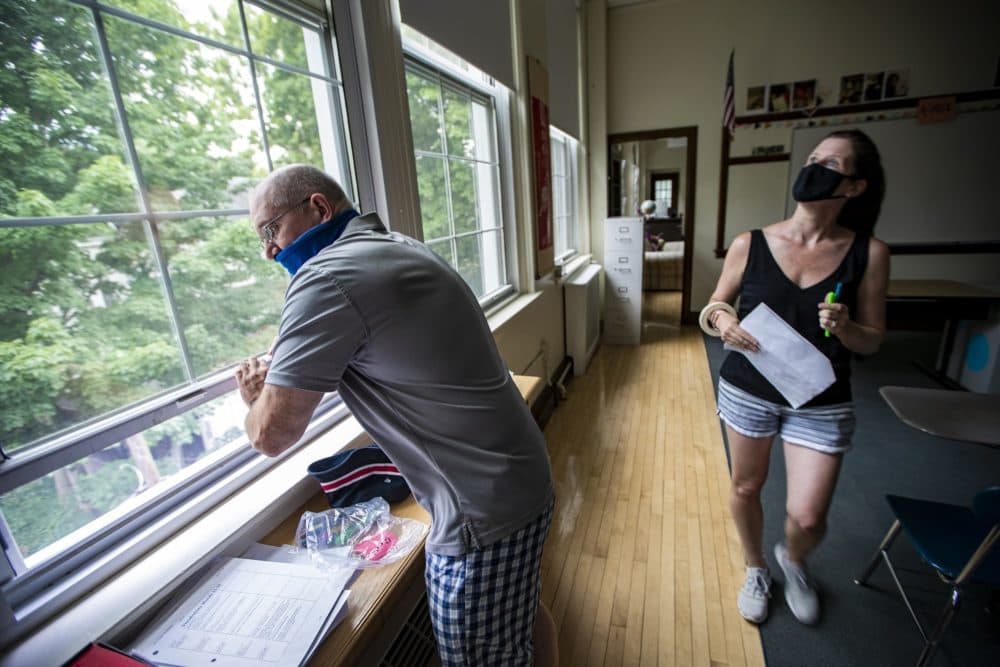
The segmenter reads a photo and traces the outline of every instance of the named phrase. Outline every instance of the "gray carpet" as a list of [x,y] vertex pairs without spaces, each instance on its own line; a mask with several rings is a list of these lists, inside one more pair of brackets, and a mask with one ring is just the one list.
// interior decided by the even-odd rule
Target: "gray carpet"
[[[877,393],[882,385],[938,386],[911,363],[916,358],[930,364],[935,358],[937,335],[920,332],[892,332],[878,355],[855,361],[853,387],[858,423],[853,448],[846,456],[831,510],[827,538],[810,559],[810,570],[822,587],[823,617],[815,627],[802,626],[794,619],[783,600],[779,570],[773,560],[773,545],[783,537],[785,474],[780,444],[773,447],[769,479],[761,496],[765,514],[764,544],[772,571],[778,574],[769,618],[760,628],[768,667],[799,666],[890,666],[915,664],[923,642],[883,564],[864,588],[853,583],[890,525],[893,517],[883,496],[890,493],[968,505],[975,492],[991,484],[1000,484],[1000,449],[946,440],[924,434],[900,422]],[[995,593],[973,585],[932,664],[939,667],[1000,666],[1000,600]],[[948,589],[921,560],[902,534],[889,552],[926,628],[936,619],[946,600]],[[726,354],[717,338],[704,338],[714,380]]]

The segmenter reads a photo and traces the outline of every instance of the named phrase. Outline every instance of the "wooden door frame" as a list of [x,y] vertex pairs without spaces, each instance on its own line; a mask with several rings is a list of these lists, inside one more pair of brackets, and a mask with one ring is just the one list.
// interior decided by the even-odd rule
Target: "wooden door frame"
[[681,322],[687,324],[697,324],[697,314],[689,312],[691,298],[693,257],[697,156],[697,148],[698,126],[693,126],[649,130],[625,133],[609,134],[607,138],[607,154],[611,156],[613,144],[637,141],[684,137],[687,141],[685,164],[686,183],[684,185],[685,210],[684,221],[684,242],[682,300],[681,309]]

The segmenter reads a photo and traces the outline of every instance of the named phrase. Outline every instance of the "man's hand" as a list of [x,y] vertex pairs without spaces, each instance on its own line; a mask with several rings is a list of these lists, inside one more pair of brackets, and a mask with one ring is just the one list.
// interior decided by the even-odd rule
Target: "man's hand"
[[258,399],[264,386],[264,382],[267,374],[267,365],[265,361],[256,357],[251,357],[241,362],[235,374],[241,397],[249,408]]

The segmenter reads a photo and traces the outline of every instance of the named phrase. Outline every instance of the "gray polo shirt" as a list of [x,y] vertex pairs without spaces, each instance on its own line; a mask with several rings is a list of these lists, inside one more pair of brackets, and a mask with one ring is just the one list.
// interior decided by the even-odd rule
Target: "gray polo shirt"
[[341,237],[299,268],[287,290],[278,338],[266,383],[321,392],[338,391],[354,416],[400,469],[419,503],[431,513],[433,521],[426,550],[443,555],[457,555],[506,537],[539,516],[553,494],[550,465],[543,436],[501,358],[477,299],[459,275],[421,242],[386,230],[375,213],[352,219]]

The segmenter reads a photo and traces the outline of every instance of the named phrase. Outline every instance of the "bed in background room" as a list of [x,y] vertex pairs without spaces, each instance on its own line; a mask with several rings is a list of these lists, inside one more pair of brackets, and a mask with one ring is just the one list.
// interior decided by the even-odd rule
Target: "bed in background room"
[[644,237],[643,290],[682,290],[683,276],[684,241],[683,237],[682,218],[648,218],[644,225]]

